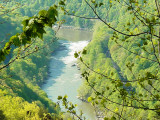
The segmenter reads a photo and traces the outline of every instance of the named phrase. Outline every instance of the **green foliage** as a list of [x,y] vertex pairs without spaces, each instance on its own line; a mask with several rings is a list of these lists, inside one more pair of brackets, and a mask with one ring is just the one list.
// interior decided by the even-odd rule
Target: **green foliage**
[[[148,1],[144,6],[143,1],[138,2],[134,1],[130,1],[129,3],[123,3],[123,1],[119,1],[120,3],[128,5],[130,7],[123,6],[116,1],[112,1],[108,4],[110,4],[109,16],[116,15],[116,19],[109,18],[105,19],[98,13],[98,9],[96,9],[96,13],[98,14],[105,24],[99,23],[97,22],[94,28],[93,40],[89,44],[85,49],[88,52],[85,54],[78,54],[78,56],[82,55],[81,62],[83,63],[81,64],[82,76],[84,77],[85,81],[79,91],[79,96],[83,96],[83,99],[87,99],[93,104],[91,105],[97,106],[100,111],[105,111],[103,116],[106,116],[106,119],[120,119],[118,118],[127,119],[159,119],[159,113],[150,109],[159,109],[155,107],[159,102],[159,97],[157,96],[159,93],[159,64],[158,41],[159,33],[157,32],[159,28],[155,25],[157,24],[159,27],[159,18],[150,14],[145,12],[147,11],[151,13],[158,14],[155,4],[151,1]],[[97,1],[92,1],[91,6],[93,3],[93,9],[97,8]],[[146,19],[144,20],[139,20],[140,16]],[[102,14],[106,15],[106,14],[101,11]],[[135,14],[133,9],[137,12]],[[140,33],[143,35],[136,35]],[[95,98],[91,101],[91,98]],[[106,25],[109,27],[107,29]],[[101,100],[104,98],[106,100]],[[109,117],[114,115],[114,117]],[[150,116],[152,113],[152,117]]]
[[51,7],[47,10],[46,11],[44,10],[40,11],[38,16],[31,17],[27,19],[22,22],[23,26],[23,32],[19,34],[19,33],[14,36],[11,37],[9,41],[5,45],[5,47],[0,50],[0,56],[1,54],[0,62],[4,61],[6,57],[10,52],[10,50],[13,44],[16,47],[18,47],[31,43],[33,37],[34,38],[38,38],[43,39],[43,35],[45,32],[44,27],[47,26],[52,27],[53,23],[54,25],[57,20],[56,18],[58,15],[58,13],[56,9],[57,9],[56,6],[52,6],[54,7]]
[[[52,39],[51,29],[47,28],[46,30],[48,34],[44,35],[45,42],[37,39],[37,43],[34,43],[33,46],[38,45],[39,47],[47,45],[45,49],[40,50],[38,53],[28,56],[24,59],[19,59],[10,65],[6,72],[5,73],[5,69],[1,70],[0,79],[5,79],[2,86],[1,85],[2,92],[0,92],[2,101],[0,110],[2,110],[5,117],[5,118],[10,119],[12,118],[17,119],[39,119],[46,118],[46,114],[49,112],[54,113],[50,115],[51,119],[52,117],[57,119],[61,116],[60,109],[59,107],[56,107],[56,104],[52,102],[52,101],[48,99],[46,93],[40,89],[39,85],[43,84],[45,79],[47,76],[48,66],[47,64],[49,61],[50,54],[46,54],[53,50],[58,46],[57,42],[51,44]],[[5,76],[9,76],[11,73],[12,75],[11,79],[10,77],[6,79]],[[18,48],[14,50],[15,55],[17,55],[16,51],[18,51]],[[18,99],[16,98],[20,99],[19,101],[14,99]],[[47,44],[50,43],[50,45]]]
[[[85,80],[84,85],[80,88],[79,93],[82,98],[87,99],[94,106],[104,112],[105,119],[109,119],[113,120],[118,119],[159,119],[159,97],[159,81],[160,77],[159,70],[159,33],[159,9],[157,0],[153,1],[140,0],[140,1],[131,0],[127,1],[117,0],[112,0],[108,1],[104,0],[97,1],[93,0],[74,0],[70,1],[60,0],[59,5],[62,11],[59,14],[59,19],[66,19],[68,25],[75,25],[79,27],[92,27],[95,23],[93,39],[83,51],[74,54],[75,58],[79,58],[80,62],[84,64],[81,65],[82,75]],[[52,115],[45,109],[48,108],[53,112],[57,115],[59,112],[59,106],[56,108],[55,105],[48,100],[46,94],[40,90],[37,84],[42,84],[45,76],[47,75],[47,66],[43,63],[48,61],[48,58],[44,54],[48,52],[51,47],[46,51],[41,51],[35,55],[30,53],[38,52],[39,48],[46,45],[43,40],[43,36],[46,32],[45,28],[46,26],[50,27],[57,22],[58,16],[57,6],[49,7],[47,6],[53,4],[49,1],[35,0],[33,5],[31,1],[22,0],[17,2],[25,3],[24,7],[16,11],[21,14],[31,16],[22,22],[23,26],[23,31],[13,35],[7,43],[5,40],[5,45],[0,45],[0,60],[2,68],[1,79],[5,79],[9,71],[15,77],[3,81],[1,84],[13,89],[13,94],[8,92],[11,89],[6,89],[2,87],[2,95],[6,101],[12,103],[14,109],[17,104],[21,103],[18,110],[23,111],[19,113],[13,109],[11,114],[5,111],[9,106],[5,108],[2,107],[2,117],[8,117],[8,119],[18,113],[17,118],[14,119],[24,119],[26,113],[30,115],[26,119],[39,119],[44,117],[44,119],[54,119]],[[67,101],[67,96],[62,97],[60,95],[58,98],[69,112],[75,115],[78,119],[83,119],[77,115],[75,109],[76,106]],[[4,64],[7,60],[6,56],[10,55],[12,52],[13,58],[8,60],[12,63],[7,69],[3,69]],[[62,14],[67,14],[75,16],[81,16],[88,19],[84,20],[70,16],[65,16]],[[105,24],[95,22],[88,18],[97,18]],[[6,2],[7,9],[15,2]],[[6,15],[0,19],[5,20],[10,17]],[[14,24],[10,25],[15,29],[15,24],[19,22],[14,21]],[[46,8],[38,13],[39,10],[44,7]],[[23,50],[27,49],[32,48],[28,51],[23,52]],[[14,20],[12,14],[10,21]],[[56,109],[52,111],[50,107],[51,107]],[[20,26],[16,29],[20,31]],[[37,13],[34,17],[30,17]],[[32,100],[36,102],[36,104],[32,102]],[[26,104],[28,107],[22,106]],[[3,25],[2,29],[6,27]],[[0,11],[3,15],[4,12]],[[18,103],[14,102],[15,99]],[[3,40],[5,37],[3,34]]]
[[[76,113],[76,109],[75,109],[77,106],[77,104],[73,104],[73,103],[68,101],[67,98],[69,96],[65,95],[64,97],[60,96],[58,96],[58,100],[61,100],[58,102],[62,102],[62,106],[64,106],[68,113],[72,114],[77,118],[75,119],[83,120],[84,119],[85,120],[87,118],[83,117],[83,113],[81,112],[80,114]],[[73,118],[74,120],[74,117]]]
[[[6,13],[0,17],[0,20],[4,21],[1,28],[3,34],[8,34],[8,36],[6,37],[0,34],[2,39],[2,43],[0,46],[0,59],[1,63],[0,66],[1,70],[0,75],[0,93],[1,99],[0,108],[1,112],[0,115],[0,119],[18,119],[16,120],[25,119],[45,119],[43,120],[50,119],[61,119],[62,114],[59,107],[49,99],[48,99],[46,94],[39,86],[43,84],[48,74],[48,65],[50,54],[58,45],[52,29],[47,27],[51,27],[57,20],[58,12],[57,14],[56,5],[45,10],[45,14],[43,14],[43,10],[36,16],[31,17],[26,19],[26,17],[22,16],[13,15],[16,10],[12,12]],[[11,9],[15,7],[13,2],[7,2],[5,6],[8,10],[11,3],[14,6]],[[24,19],[22,23],[23,25],[23,31],[20,22]],[[10,16],[10,19],[7,21],[6,17]],[[5,5],[4,3],[0,5]],[[9,39],[9,41],[6,40]],[[37,54],[34,53],[37,52]]]

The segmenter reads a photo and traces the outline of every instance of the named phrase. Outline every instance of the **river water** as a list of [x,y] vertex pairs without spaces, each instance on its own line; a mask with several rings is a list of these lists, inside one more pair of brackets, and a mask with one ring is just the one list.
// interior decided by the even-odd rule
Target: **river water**
[[[78,106],[77,110],[82,110],[85,114],[86,117],[90,120],[95,120],[94,110],[92,106],[89,104],[81,101],[76,97],[78,93],[77,94],[77,90],[80,86],[82,82],[82,79],[80,75],[81,74],[79,70],[78,70],[76,66],[72,66],[76,63],[77,60],[74,57],[74,55],[75,51],[79,51],[83,49],[88,43],[88,41],[92,39],[92,33],[90,32],[84,31],[80,31],[68,29],[61,29],[56,36],[64,38],[67,40],[59,40],[60,44],[60,46],[52,55],[50,63],[49,73],[50,73],[48,78],[46,82],[42,87],[42,89],[46,92],[48,96],[52,101],[57,102],[57,97],[66,95],[68,96],[68,100],[75,104],[79,105]],[[65,111],[63,108],[61,109]]]

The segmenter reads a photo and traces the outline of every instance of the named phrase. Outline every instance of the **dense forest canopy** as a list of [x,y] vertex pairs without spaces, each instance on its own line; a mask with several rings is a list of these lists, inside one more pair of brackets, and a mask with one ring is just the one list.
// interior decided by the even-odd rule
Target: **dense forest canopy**
[[[69,13],[66,6],[64,6],[64,12],[78,18],[86,17],[92,19],[98,19],[96,23],[95,23],[93,39],[84,51],[82,51],[82,55],[79,53],[75,53],[75,57],[79,58],[82,64],[82,75],[85,79],[84,85],[80,88],[79,93],[84,99],[88,99],[104,116],[108,119],[112,118],[119,119],[159,119],[159,64],[160,66],[159,57],[159,1],[144,1],[146,0],[139,1],[133,0],[125,1],[121,0],[109,1],[90,1],[84,0],[85,5],[90,9],[91,14],[87,16],[82,14],[74,13],[75,12]],[[103,11],[103,7],[105,7],[105,11]]]
[[[63,118],[66,119],[60,110],[59,106],[48,99],[46,93],[38,86],[42,85],[47,75],[48,63],[51,51],[55,50],[58,45],[56,33],[51,29],[53,25],[66,21],[65,25],[75,26],[82,28],[88,28],[93,30],[93,39],[82,52],[75,53],[75,57],[79,59],[80,67],[84,81],[79,90],[79,96],[87,100],[96,108],[97,116],[107,120],[122,119],[144,120],[148,119],[153,120],[160,119],[160,70],[160,31],[159,27],[160,9],[160,0],[127,0],[101,0],[97,1],[93,0],[57,0],[53,1],[47,0],[2,0],[0,3],[0,28],[1,32],[0,51],[0,78],[1,82],[0,91],[1,96],[0,111],[0,119],[59,119]],[[61,100],[68,111],[77,117],[77,119],[82,119],[81,114],[79,117],[74,109],[76,107],[72,103],[68,104],[67,97],[63,97],[59,96],[58,99]]]
[[[32,7],[30,6],[36,1],[1,1],[0,3],[1,7],[0,12],[0,20],[1,22],[0,27],[1,31],[0,36],[1,36],[0,51],[0,62],[1,60],[0,69],[0,76],[1,84],[0,89],[1,98],[0,109],[1,113],[0,115],[0,119],[13,119],[17,120],[26,119],[58,119],[63,118],[59,107],[48,98],[47,95],[39,86],[43,84],[44,80],[47,76],[48,64],[50,56],[50,53],[58,47],[58,43],[56,42],[55,33],[51,28],[47,27],[44,28],[44,26],[50,26],[56,21],[55,17],[50,18],[49,13],[55,11],[55,15],[56,17],[56,9],[52,6],[49,10],[49,5],[46,5],[46,16],[48,16],[48,21],[46,24],[45,22],[40,24],[36,23],[32,24],[33,22],[27,23],[27,21],[31,19],[35,21],[43,17],[39,15],[31,17],[39,12],[42,8],[33,13],[30,11]],[[29,24],[30,28],[26,30],[25,25]],[[22,14],[23,9],[27,9],[24,10],[25,14]],[[23,27],[21,24],[23,20]],[[48,33],[44,35],[44,33]]]

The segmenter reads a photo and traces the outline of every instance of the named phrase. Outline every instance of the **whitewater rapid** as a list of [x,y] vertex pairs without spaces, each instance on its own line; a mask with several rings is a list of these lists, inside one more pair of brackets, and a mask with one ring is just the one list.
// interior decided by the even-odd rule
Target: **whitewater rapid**
[[49,98],[56,102],[59,95],[64,96],[64,95],[68,95],[70,101],[71,100],[74,102],[78,101],[77,97],[76,99],[77,94],[77,90],[79,87],[81,83],[80,73],[76,66],[74,66],[77,60],[74,56],[75,51],[78,51],[76,52],[83,50],[83,49],[86,45],[87,47],[88,41],[69,42],[67,41],[60,41],[60,47],[53,54],[51,58],[50,66],[49,71],[50,75],[46,83],[47,84],[44,84],[42,88],[47,94]]

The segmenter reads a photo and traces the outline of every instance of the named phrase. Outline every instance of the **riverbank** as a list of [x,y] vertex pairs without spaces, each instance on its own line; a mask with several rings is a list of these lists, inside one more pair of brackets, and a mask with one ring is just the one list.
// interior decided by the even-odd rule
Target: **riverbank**
[[[60,29],[66,29],[77,30],[84,31],[93,32],[93,30],[92,29],[84,28],[77,27],[73,26],[62,25],[61,27],[60,25]],[[54,29],[58,29],[58,25],[54,25],[53,28]]]

